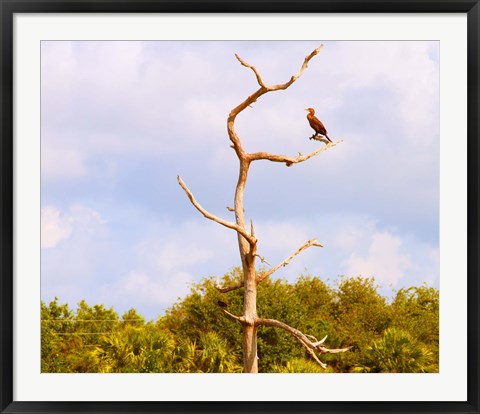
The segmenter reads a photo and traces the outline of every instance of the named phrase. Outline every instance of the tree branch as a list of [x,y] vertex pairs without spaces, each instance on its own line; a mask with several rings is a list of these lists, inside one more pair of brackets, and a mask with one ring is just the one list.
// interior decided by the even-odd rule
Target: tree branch
[[[348,351],[351,347],[342,348],[336,349],[328,349],[322,345],[327,337],[325,337],[319,341],[314,337],[310,335],[307,335],[296,329],[278,320],[272,319],[257,318],[255,322],[256,326],[268,326],[277,327],[283,329],[293,335],[295,338],[307,351],[315,360],[315,361],[325,369],[327,365],[321,361],[318,357],[316,353],[322,354],[325,353],[339,353]],[[314,342],[313,342],[308,338],[313,338]]]
[[264,152],[259,152],[248,154],[248,156],[251,161],[262,160],[266,160],[274,162],[285,163],[287,167],[307,160],[337,145],[343,141],[341,140],[334,142],[328,144],[316,150],[309,154],[305,155],[299,155],[295,157],[292,157],[284,155],[272,154]]
[[245,317],[243,316],[238,317],[240,316],[235,315],[224,309],[223,308],[223,312],[232,318],[238,321],[243,324],[245,323]]
[[266,264],[269,265],[271,264],[265,259],[265,258],[258,254],[255,254],[255,256],[259,258],[261,262]]
[[243,280],[236,284],[237,285],[229,286],[222,286],[220,283],[219,279],[217,279],[214,284],[214,286],[219,292],[224,293],[242,288],[244,286],[244,282]]
[[277,265],[269,270],[265,272],[261,273],[257,276],[257,283],[259,283],[272,274],[280,268],[285,266],[289,264],[291,260],[301,252],[306,249],[312,246],[323,247],[316,239],[311,239],[305,243],[294,253]]
[[177,176],[177,179],[180,185],[183,189],[194,206],[204,217],[216,222],[226,227],[234,230],[245,238],[252,245],[256,243],[256,239],[249,234],[245,229],[235,223],[224,220],[206,211],[195,199],[193,195],[181,178],[180,176]]

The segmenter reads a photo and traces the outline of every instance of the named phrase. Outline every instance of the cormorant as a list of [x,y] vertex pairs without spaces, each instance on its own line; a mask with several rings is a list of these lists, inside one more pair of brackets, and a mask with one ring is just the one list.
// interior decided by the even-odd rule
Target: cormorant
[[333,141],[328,137],[326,129],[322,122],[316,117],[314,116],[315,112],[316,111],[312,108],[311,108],[304,109],[310,113],[307,114],[307,118],[311,127],[316,133],[315,135],[319,134],[324,136],[328,139],[329,143]]

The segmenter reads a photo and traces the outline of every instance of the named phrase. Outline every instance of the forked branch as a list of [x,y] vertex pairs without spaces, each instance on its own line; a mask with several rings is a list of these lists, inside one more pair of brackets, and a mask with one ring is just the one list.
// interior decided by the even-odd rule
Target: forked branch
[[235,55],[238,61],[244,66],[251,69],[255,75],[260,88],[233,109],[231,111],[228,118],[227,126],[229,137],[233,144],[233,146],[239,158],[244,158],[246,154],[243,149],[241,142],[234,129],[234,121],[238,114],[248,107],[250,107],[260,97],[266,93],[274,91],[287,89],[291,85],[299,78],[308,66],[309,61],[321,51],[323,47],[323,44],[311,52],[305,59],[301,67],[296,74],[292,75],[289,81],[281,84],[267,86],[264,82],[257,69],[252,65],[246,62],[239,56]]
[[244,66],[251,69],[254,73],[256,77],[258,83],[261,88],[265,90],[264,93],[272,91],[281,90],[288,88],[289,86],[299,78],[308,66],[309,61],[321,51],[323,47],[323,44],[317,48],[312,51],[305,59],[301,67],[297,73],[291,77],[289,81],[285,83],[276,85],[268,86],[264,83],[258,71],[254,66],[249,64],[242,59],[236,54],[235,55],[237,59]]
[[237,54],[235,54],[235,56],[240,63],[244,66],[251,69],[255,74],[258,84],[263,88],[267,88],[267,87],[264,83],[259,73],[255,67],[251,65],[246,62]]
[[326,348],[323,344],[327,337],[326,335],[322,340],[318,341],[314,336],[307,335],[296,329],[284,323],[274,319],[256,318],[256,326],[269,326],[281,328],[293,335],[298,342],[302,345],[317,363],[325,369],[328,366],[320,360],[317,353],[320,355],[326,353],[340,353],[348,351],[352,347],[348,347],[336,349],[332,349]]

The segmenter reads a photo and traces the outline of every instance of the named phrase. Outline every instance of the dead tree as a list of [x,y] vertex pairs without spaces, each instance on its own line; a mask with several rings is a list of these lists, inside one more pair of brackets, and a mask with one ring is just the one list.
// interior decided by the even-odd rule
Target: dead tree
[[307,67],[310,60],[320,52],[324,45],[321,45],[307,56],[298,72],[289,79],[287,83],[267,86],[256,68],[235,55],[240,64],[252,70],[255,75],[259,88],[230,112],[227,122],[228,135],[239,161],[239,174],[235,193],[234,208],[226,207],[235,213],[235,222],[222,219],[205,210],[196,200],[182,179],[178,176],[179,183],[196,209],[207,218],[235,231],[237,235],[243,272],[243,279],[235,285],[229,286],[221,286],[217,280],[215,284],[216,289],[223,293],[242,288],[244,289],[243,315],[239,316],[233,314],[226,309],[222,309],[224,313],[243,325],[243,351],[244,373],[258,373],[257,342],[257,330],[259,326],[269,326],[281,328],[292,334],[315,360],[319,364],[325,368],[326,364],[319,359],[319,355],[326,353],[337,353],[346,351],[350,348],[332,349],[326,348],[323,344],[327,337],[319,340],[277,320],[262,318],[257,315],[257,286],[281,267],[288,265],[290,261],[302,251],[313,246],[323,247],[315,238],[306,242],[287,258],[275,266],[263,272],[256,272],[256,259],[264,260],[257,252],[258,241],[255,235],[253,221],[250,221],[248,229],[245,221],[244,202],[244,192],[250,165],[253,161],[266,160],[284,164],[288,167],[307,160],[337,145],[340,141],[330,143],[320,138],[326,145],[319,148],[307,155],[290,156],[274,154],[263,152],[247,153],[242,146],[241,141],[235,130],[235,120],[239,114],[254,103],[264,94],[287,89],[300,77]]

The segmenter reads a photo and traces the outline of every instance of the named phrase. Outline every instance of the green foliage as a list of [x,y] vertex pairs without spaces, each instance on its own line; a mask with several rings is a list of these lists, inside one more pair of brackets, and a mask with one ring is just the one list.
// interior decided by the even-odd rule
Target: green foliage
[[367,347],[361,358],[359,363],[353,370],[353,372],[394,373],[413,373],[438,372],[438,365],[432,351],[425,345],[418,342],[407,332],[394,328],[389,328],[384,333],[382,337],[374,342],[371,346]]
[[[302,319],[301,311],[296,307],[298,300],[295,296],[294,287],[281,280],[265,280],[259,287],[258,292],[257,311],[259,315],[268,315],[269,318],[280,320],[289,325],[293,325]],[[285,365],[292,357],[301,358],[304,354],[304,350],[294,338],[284,330],[278,329],[271,327],[260,327],[257,335],[259,366],[260,372],[270,372],[272,365]]]
[[169,332],[156,329],[152,324],[142,327],[131,326],[133,324],[126,324],[119,331],[109,334],[103,335],[95,348],[91,354],[100,368],[100,372],[135,373],[162,372],[172,372],[174,364],[175,339]]
[[42,321],[41,330],[41,368],[42,372],[65,372],[68,368],[68,363],[65,357],[65,350],[71,349],[64,334],[72,332],[73,328],[73,322],[72,324],[73,314],[67,304],[59,305],[57,297],[48,306],[42,302],[41,305],[41,317]]
[[122,315],[122,321],[121,323],[123,327],[130,326],[140,327],[144,325],[145,323],[145,319],[140,315],[139,315],[135,309],[132,308],[126,312]]
[[372,342],[381,336],[391,323],[391,313],[386,299],[378,293],[378,288],[373,278],[354,277],[340,280],[335,294],[334,315],[335,319],[334,328],[337,334],[337,338],[341,338],[342,344],[336,344],[329,341],[329,346],[336,347],[342,345],[352,346],[351,350],[344,354],[343,358],[336,363],[336,370],[343,372],[348,372],[353,368],[366,347],[372,344]]
[[238,351],[232,351],[228,345],[227,341],[214,331],[210,331],[205,333],[200,333],[200,337],[199,342],[184,339],[181,341],[177,351],[180,358],[178,359],[177,372],[192,373],[196,372],[201,373],[216,372],[214,373],[242,372],[241,356]]
[[316,363],[306,359],[302,358],[303,359],[292,359],[287,361],[285,365],[276,364],[272,365],[270,372],[275,373],[330,373],[334,372],[333,367],[328,367],[325,370]]
[[408,332],[418,341],[427,345],[438,360],[439,348],[439,290],[430,287],[422,286],[420,287],[414,287],[399,290],[392,304],[392,322],[393,326]]
[[[378,288],[373,278],[341,278],[333,288],[317,277],[303,275],[293,284],[280,280],[265,279],[258,287],[257,313],[262,317],[276,319],[319,339],[328,335],[325,345],[330,348],[353,346],[350,351],[340,354],[324,354],[321,359],[328,364],[327,371],[318,366],[295,339],[284,330],[261,326],[258,331],[259,370],[263,372],[282,373],[377,372],[438,372],[438,357],[439,295],[438,290],[424,286],[398,290],[390,305],[378,292]],[[215,289],[212,278],[206,278],[191,287],[190,294],[175,304],[154,322],[148,322],[134,309],[127,310],[120,319],[114,310],[103,305],[90,306],[82,300],[75,311],[56,299],[48,304],[41,303],[42,327],[42,372],[112,372],[127,373],[174,372],[190,373],[201,372],[242,372],[242,348],[243,330],[241,325],[226,315],[218,304],[219,300],[226,303],[230,312],[237,315],[243,314],[243,288],[222,294]],[[235,268],[223,277],[222,283],[227,286],[237,284],[241,277],[241,269]]]
[[82,301],[76,314],[69,309],[67,304],[59,305],[57,297],[48,306],[42,302],[41,307],[42,324],[41,329],[41,351],[42,355],[41,364],[42,372],[99,372],[98,368],[91,357],[89,346],[95,343],[102,334],[93,322],[103,323],[95,319],[102,319],[106,316],[112,317],[112,310],[105,314],[103,305],[97,305],[91,309]]

